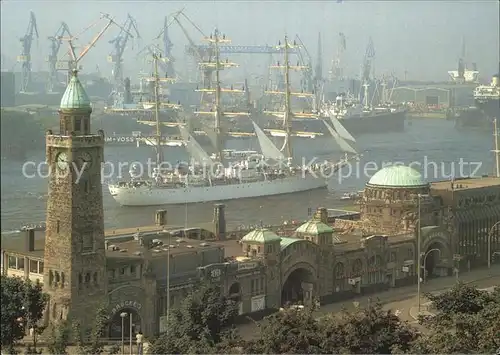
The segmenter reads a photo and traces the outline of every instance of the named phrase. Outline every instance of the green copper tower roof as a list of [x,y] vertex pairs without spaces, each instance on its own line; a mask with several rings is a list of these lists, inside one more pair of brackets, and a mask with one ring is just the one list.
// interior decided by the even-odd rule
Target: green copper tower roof
[[265,243],[281,241],[281,238],[278,236],[273,232],[267,229],[257,229],[255,230],[250,232],[241,239],[242,242],[253,243],[258,243],[265,244]]
[[62,97],[60,105],[60,109],[91,109],[91,103],[89,98],[85,90],[82,85],[77,76],[77,72],[78,71],[74,70],[70,81]]
[[429,185],[423,178],[419,172],[412,168],[407,166],[397,165],[386,167],[380,170],[372,176],[367,185],[373,185],[375,186],[399,188],[404,187],[421,187]]

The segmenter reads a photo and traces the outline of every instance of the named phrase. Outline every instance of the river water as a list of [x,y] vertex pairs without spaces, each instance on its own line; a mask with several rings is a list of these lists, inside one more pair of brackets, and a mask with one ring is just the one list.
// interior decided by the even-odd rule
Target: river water
[[[491,174],[493,170],[493,136],[487,132],[467,131],[455,130],[453,122],[441,120],[413,120],[404,132],[366,135],[358,137],[355,146],[359,151],[365,151],[361,161],[345,168],[331,179],[328,191],[319,190],[280,196],[235,200],[225,202],[227,219],[232,224],[240,224],[275,223],[284,219],[306,219],[308,209],[323,206],[330,208],[346,205],[339,200],[343,193],[360,190],[374,173],[385,164],[400,162],[410,164],[422,173],[429,181],[447,178],[451,176]],[[2,231],[15,230],[24,224],[37,223],[45,219],[47,188],[47,180],[40,177],[29,178],[23,175],[23,162],[2,160],[1,169],[1,213]],[[113,199],[104,186],[104,201],[105,223],[107,228],[140,226],[153,224],[154,211],[160,207],[121,207]],[[168,212],[169,223],[179,225],[191,225],[211,221],[213,216],[212,202],[178,206],[165,206]],[[297,138],[294,144],[294,157],[305,157],[306,161],[314,157],[334,159],[340,157],[340,152],[332,144],[330,138],[318,138],[310,140]],[[116,166],[118,162],[145,161],[154,155],[150,147],[106,146],[105,151],[105,159]],[[185,159],[185,154],[182,148],[166,148],[166,160],[173,161]],[[258,149],[255,142],[236,140],[229,143],[231,148],[249,149]],[[36,151],[31,153],[30,159],[36,163],[45,161],[45,151]],[[460,160],[464,162],[460,168]],[[34,172],[32,167],[28,172]]]

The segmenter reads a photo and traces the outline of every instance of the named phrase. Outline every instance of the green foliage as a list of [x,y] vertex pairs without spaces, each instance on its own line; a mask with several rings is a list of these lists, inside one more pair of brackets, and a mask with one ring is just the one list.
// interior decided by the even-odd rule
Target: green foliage
[[184,300],[179,308],[171,310],[167,327],[168,331],[160,336],[152,345],[151,353],[158,354],[185,353],[195,354],[200,353],[209,353],[217,347],[217,344],[224,344],[233,340],[234,334],[229,329],[238,314],[238,309],[236,304],[222,295],[219,286],[209,285],[202,285],[199,289],[189,294]]
[[71,340],[71,327],[69,323],[65,322],[61,322],[61,323],[54,326],[51,326],[48,330],[49,335],[48,336],[47,348],[49,354],[60,354],[64,355],[67,354],[67,348]]
[[96,317],[93,325],[88,334],[82,330],[78,322],[73,323],[73,332],[78,348],[78,353],[83,355],[90,354],[102,354],[104,351],[104,345],[101,340],[105,332],[105,330],[108,324],[109,320],[105,307],[100,307],[96,312]]
[[427,330],[413,345],[411,351],[421,353],[493,353],[500,348],[500,293],[498,288],[491,294],[463,284],[457,284],[453,289],[436,296],[430,296],[437,311],[436,315],[431,317],[421,317],[420,322]]
[[7,347],[12,346],[25,336],[25,329],[34,328],[36,332],[37,325],[42,316],[48,297],[42,291],[42,287],[40,283],[35,283],[21,278],[9,277],[2,275],[1,280],[1,343],[2,347]]
[[425,328],[424,332],[419,332],[390,311],[385,311],[379,303],[371,304],[365,308],[358,308],[353,311],[326,315],[320,318],[316,318],[312,309],[301,309],[289,308],[268,317],[259,325],[259,330],[254,340],[244,341],[230,325],[236,314],[236,306],[222,296],[218,287],[204,286],[187,297],[179,309],[172,310],[168,334],[163,334],[152,344],[151,353],[220,354],[249,353],[274,354],[302,354],[309,353],[324,354],[339,353],[344,354],[455,353],[493,353],[500,348],[500,287],[490,294],[462,284],[457,284],[454,288],[437,296],[429,295],[438,310],[435,316],[420,319]]

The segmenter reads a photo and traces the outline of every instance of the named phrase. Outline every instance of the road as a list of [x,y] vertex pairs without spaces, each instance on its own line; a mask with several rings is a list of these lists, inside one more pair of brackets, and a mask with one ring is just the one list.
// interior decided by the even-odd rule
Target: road
[[[399,311],[399,317],[403,320],[416,323],[415,319],[410,314],[411,308],[417,306],[417,285],[408,286],[392,289],[391,290],[366,296],[357,297],[345,302],[340,302],[321,306],[320,310],[316,312],[315,316],[320,317],[330,313],[338,312],[343,309],[352,310],[355,308],[355,303],[360,307],[366,306],[371,301],[380,301],[385,309],[395,311]],[[496,265],[488,269],[474,270],[460,275],[459,279],[463,282],[473,285],[479,288],[485,288],[493,286],[500,285],[500,265]],[[441,291],[451,288],[457,282],[455,276],[430,279],[425,284],[421,284],[421,304],[427,301],[423,296],[424,293]],[[246,339],[252,339],[257,333],[257,327],[256,323],[249,323],[238,327],[241,336]]]

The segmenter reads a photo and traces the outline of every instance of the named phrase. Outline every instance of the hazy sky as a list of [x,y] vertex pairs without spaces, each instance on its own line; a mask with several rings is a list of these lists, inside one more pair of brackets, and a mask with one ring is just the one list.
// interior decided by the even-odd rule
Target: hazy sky
[[[20,50],[19,38],[25,34],[29,19],[29,10],[35,11],[40,37],[32,46],[34,70],[46,70],[47,66],[45,62],[49,46],[48,36],[54,35],[61,21],[66,21],[73,33],[77,33],[99,18],[101,12],[110,13],[118,22],[124,23],[128,12],[137,20],[143,46],[152,41],[162,28],[164,16],[184,7],[187,15],[207,34],[217,27],[231,38],[234,44],[276,44],[286,31],[290,36],[299,35],[316,61],[318,31],[322,33],[323,53],[323,64],[326,72],[337,49],[338,33],[343,32],[347,39],[347,50],[345,54],[346,70],[353,75],[358,75],[369,36],[373,38],[376,54],[375,69],[378,74],[393,73],[402,78],[406,69],[410,79],[442,80],[447,78],[446,72],[456,68],[461,49],[462,36],[466,42],[467,62],[476,62],[483,77],[488,78],[498,70],[499,54],[499,4],[498,0],[450,1],[367,1],[345,0],[340,4],[334,0],[317,2],[311,1],[135,1],[113,1],[39,0],[35,1],[3,0],[1,4],[1,50],[11,67]],[[87,71],[94,71],[97,63],[104,75],[111,75],[111,66],[106,59],[113,46],[108,43],[120,30],[112,27],[81,62]],[[185,61],[184,48],[188,41],[175,23],[170,30],[178,65]],[[128,74],[140,69],[141,63],[134,54],[139,47],[129,42],[124,65]],[[81,37],[80,45],[87,44],[105,23],[101,23]],[[201,35],[188,23],[184,22],[192,38],[196,41],[201,41]],[[253,57],[242,59],[237,61],[243,61],[248,65]]]

